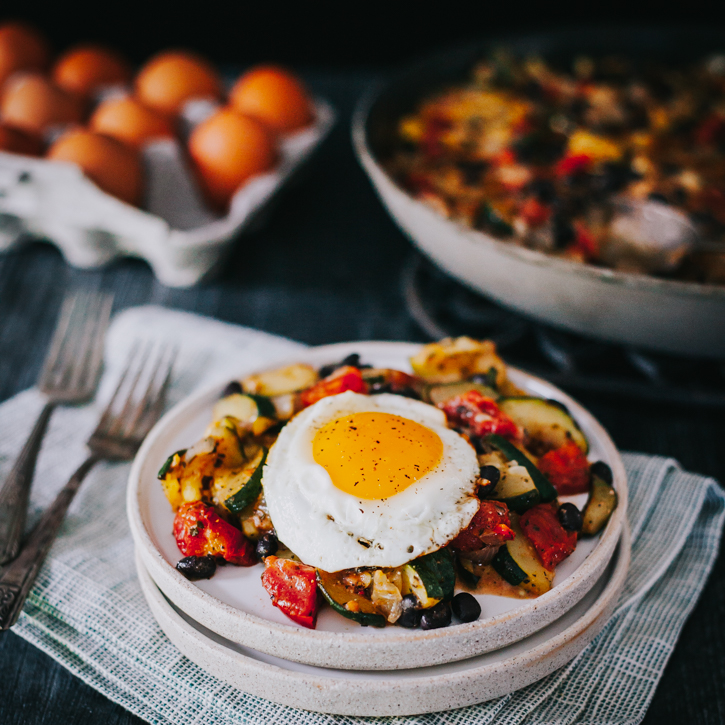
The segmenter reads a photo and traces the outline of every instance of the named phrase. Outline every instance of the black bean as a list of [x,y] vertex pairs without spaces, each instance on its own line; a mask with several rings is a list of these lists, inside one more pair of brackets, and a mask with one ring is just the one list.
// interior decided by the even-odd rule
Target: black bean
[[256,553],[259,559],[261,560],[268,556],[272,556],[278,551],[279,543],[275,533],[265,533],[258,541],[256,547]]
[[451,622],[451,610],[450,605],[446,602],[440,602],[432,608],[424,610],[421,617],[420,625],[422,629],[427,630],[449,626]]
[[573,503],[563,503],[558,510],[558,518],[563,528],[569,531],[580,531],[582,527],[582,515],[578,508]]
[[547,204],[553,202],[556,196],[556,191],[554,185],[550,180],[544,179],[538,179],[530,183],[529,188],[540,202]]
[[240,394],[243,392],[242,387],[239,381],[233,380],[227,384],[222,392],[220,397],[223,398],[235,394]]
[[601,173],[593,177],[593,186],[595,191],[601,192],[606,194],[615,193],[621,190],[631,181],[638,177],[626,164],[606,164]]
[[558,248],[562,248],[574,241],[576,235],[572,225],[569,219],[562,215],[556,214],[553,219],[553,234],[555,243]]
[[327,377],[340,367],[349,366],[355,367],[359,369],[367,369],[372,367],[371,365],[361,364],[360,361],[360,355],[357,353],[352,353],[339,362],[330,364],[323,366],[319,369],[318,373],[321,378],[325,378]]
[[212,577],[216,571],[217,563],[215,557],[211,556],[190,556],[184,558],[177,563],[176,568],[182,574],[189,580],[194,581],[202,579],[208,579]]
[[416,628],[420,626],[422,612],[419,606],[418,598],[412,594],[408,594],[403,597],[401,604],[402,606],[402,613],[396,623],[405,628]]
[[466,592],[462,592],[453,597],[451,604],[452,612],[460,622],[465,623],[475,621],[480,617],[481,611],[481,606],[474,596]]
[[500,473],[499,469],[491,465],[480,467],[479,475],[482,482],[479,486],[478,493],[478,497],[483,500],[493,493],[500,479]]
[[486,170],[488,163],[484,161],[460,161],[455,164],[461,173],[464,183],[469,186],[475,186],[480,183],[482,174]]
[[613,481],[613,474],[609,465],[602,461],[597,461],[591,465],[590,470],[591,474],[598,477],[611,486]]

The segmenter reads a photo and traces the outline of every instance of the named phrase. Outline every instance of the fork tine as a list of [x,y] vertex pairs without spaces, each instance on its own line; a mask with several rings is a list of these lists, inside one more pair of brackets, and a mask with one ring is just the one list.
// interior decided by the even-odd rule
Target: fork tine
[[158,351],[152,364],[152,369],[148,376],[148,383],[135,409],[124,422],[122,433],[123,437],[135,440],[142,439],[157,419],[164,403],[165,392],[169,382],[174,359],[176,355],[176,350],[163,345]]
[[109,426],[115,418],[113,410],[133,366],[141,344],[138,339],[133,345],[129,354],[127,363],[125,368],[111,398],[106,407],[97,425],[96,432],[106,434]]
[[56,367],[65,341],[74,311],[78,304],[80,293],[77,292],[71,296],[66,296],[62,304],[58,322],[51,343],[50,348],[45,360],[39,379],[39,383],[40,387],[46,387],[51,378],[53,371]]
[[78,355],[72,366],[72,371],[70,375],[69,384],[73,389],[81,389],[85,391],[94,389],[97,376],[100,369],[100,358],[103,349],[104,333],[109,321],[112,304],[112,295],[96,294],[89,298],[82,334],[78,338]]
[[145,346],[140,358],[135,376],[133,380],[128,387],[124,404],[121,410],[110,423],[107,434],[113,436],[123,436],[123,432],[126,426],[126,422],[136,409],[137,404],[135,401],[137,388],[141,379],[145,371],[153,349],[153,342],[148,342]]

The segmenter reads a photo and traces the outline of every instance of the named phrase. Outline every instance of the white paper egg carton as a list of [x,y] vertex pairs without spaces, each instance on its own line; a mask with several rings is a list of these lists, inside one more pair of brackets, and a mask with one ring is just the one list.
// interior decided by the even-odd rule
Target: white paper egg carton
[[129,205],[102,191],[73,164],[53,161],[0,152],[0,251],[32,238],[44,238],[56,244],[70,265],[82,268],[99,267],[120,256],[135,256],[147,259],[159,281],[171,287],[190,287],[212,272],[235,237],[249,228],[277,193],[320,144],[334,123],[335,113],[330,105],[319,99],[315,102],[316,120],[313,126],[284,137],[280,144],[280,162],[271,172],[255,176],[239,189],[232,200],[229,213],[223,217],[216,216],[206,207],[189,170],[181,144],[175,140],[163,140],[149,144],[144,150],[146,181],[143,209]]

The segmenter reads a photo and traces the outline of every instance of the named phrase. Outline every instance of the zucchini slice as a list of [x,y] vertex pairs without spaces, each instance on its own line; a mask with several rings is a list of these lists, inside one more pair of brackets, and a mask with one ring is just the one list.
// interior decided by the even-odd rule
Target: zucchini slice
[[546,569],[542,564],[532,544],[520,528],[517,514],[511,514],[511,527],[515,533],[515,538],[502,545],[492,561],[493,568],[510,584],[521,587],[538,596],[550,590],[555,573]]
[[507,505],[509,509],[517,513],[522,513],[540,502],[541,498],[540,493],[527,469],[516,461],[509,463],[507,467],[500,470],[501,476],[491,498],[501,501]]
[[239,514],[250,504],[256,500],[261,491],[263,467],[266,461],[268,450],[264,447],[260,453],[260,459],[258,465],[249,474],[249,468],[240,471],[228,473],[229,481],[215,481],[215,486],[221,487],[228,484],[230,493],[224,500],[224,505],[232,514]]
[[499,408],[518,425],[524,429],[530,438],[542,442],[552,449],[558,448],[571,441],[575,442],[584,453],[588,453],[589,447],[587,439],[565,406],[557,401],[531,397],[510,397],[499,400]]
[[416,559],[403,566],[402,572],[403,578],[403,594],[412,593],[417,597],[422,607],[427,608],[433,606],[442,600],[449,600],[453,597],[456,575],[454,559],[450,551],[444,548]]
[[242,382],[243,392],[269,397],[273,397],[302,390],[312,385],[318,381],[318,375],[316,370],[307,364],[296,363],[285,367],[249,376]]
[[276,412],[275,407],[271,400],[265,396],[253,394],[240,394],[236,393],[222,398],[215,405],[213,411],[213,419],[218,420],[228,417],[238,420],[244,428],[250,428],[254,435],[260,435],[276,422]]
[[465,586],[471,589],[475,589],[477,587],[481,577],[468,570],[461,560],[457,558],[456,561],[456,568],[457,576]]
[[341,582],[339,573],[328,573],[317,569],[317,581],[318,587],[324,598],[336,612],[347,618],[357,622],[363,626],[386,627],[386,618],[377,612],[372,602],[368,599],[350,590]]
[[554,487],[527,456],[515,446],[503,437],[496,434],[490,434],[485,438],[485,442],[489,443],[499,450],[511,461],[515,461],[526,469],[539,492],[541,502],[545,503],[557,499],[557,493]]
[[603,529],[618,504],[618,496],[613,487],[596,475],[592,475],[589,498],[582,514],[582,525],[581,534],[591,536],[595,535]]
[[158,480],[163,480],[172,468],[179,464],[182,457],[185,453],[187,449],[180,449],[169,456],[161,467],[157,475]]
[[498,392],[493,388],[483,384],[472,381],[464,381],[460,382],[428,385],[424,390],[424,400],[434,405],[439,405],[454,397],[464,394],[472,390],[476,390],[486,397],[496,400],[499,398]]

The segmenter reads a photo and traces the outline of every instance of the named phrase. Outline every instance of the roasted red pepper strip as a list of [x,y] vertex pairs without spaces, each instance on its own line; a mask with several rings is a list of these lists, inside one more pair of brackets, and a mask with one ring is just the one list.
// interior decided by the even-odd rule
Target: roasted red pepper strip
[[230,563],[241,566],[251,566],[257,563],[255,548],[242,532],[222,519],[213,508],[199,501],[185,503],[178,509],[173,526],[173,533],[179,550],[186,556],[211,556],[222,558]]
[[570,442],[558,448],[548,452],[538,460],[538,468],[549,480],[556,489],[559,495],[570,495],[588,492],[590,483],[590,465],[585,455],[576,443]]
[[505,503],[492,501],[482,501],[477,512],[466,529],[459,533],[457,537],[449,544],[451,548],[464,552],[477,551],[486,546],[497,546],[502,544],[506,541],[514,538],[514,533],[510,527],[510,520],[508,508]]
[[367,387],[362,377],[360,370],[351,366],[343,366],[334,371],[331,375],[300,393],[300,400],[303,407],[311,405],[320,399],[348,391],[359,393],[367,393]]
[[522,530],[533,545],[544,567],[551,570],[559,563],[570,555],[576,549],[577,536],[576,532],[564,529],[558,519],[556,504],[548,503],[536,505],[521,515],[519,522]]
[[265,589],[270,594],[274,606],[278,607],[282,612],[294,621],[308,628],[315,628],[319,604],[317,589],[315,568],[299,562],[268,555],[264,560],[265,570],[262,575],[262,583]]
[[495,433],[515,442],[520,442],[523,437],[522,432],[519,428],[506,414],[501,411],[495,401],[482,395],[479,391],[472,390],[446,401],[440,406],[446,414],[449,423],[453,426],[472,436],[483,437],[491,433]]

